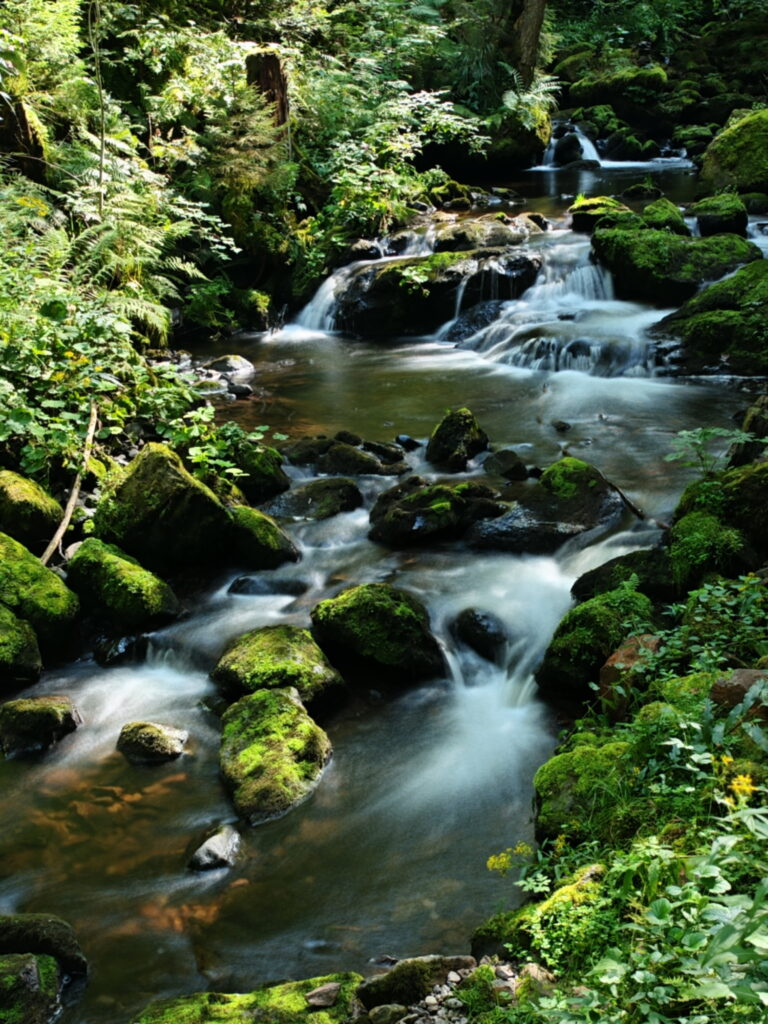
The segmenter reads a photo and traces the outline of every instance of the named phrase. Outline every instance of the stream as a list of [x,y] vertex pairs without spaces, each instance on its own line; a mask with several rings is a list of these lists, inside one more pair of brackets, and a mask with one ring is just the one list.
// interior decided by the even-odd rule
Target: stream
[[[589,262],[587,238],[568,231],[563,214],[574,193],[618,192],[648,170],[615,165],[592,171],[533,170],[509,185],[526,195],[529,208],[553,219],[554,229],[531,240],[545,258],[540,280],[519,300],[502,305],[496,320],[455,345],[445,328],[433,337],[372,344],[346,338],[332,331],[333,283],[299,322],[269,336],[241,336],[226,346],[258,364],[257,396],[224,406],[223,414],[249,428],[263,422],[292,437],[350,429],[371,440],[389,440],[402,433],[424,440],[449,406],[469,405],[496,447],[513,446],[529,464],[548,465],[565,450],[594,464],[648,514],[645,522],[628,518],[587,548],[565,546],[552,558],[469,552],[456,543],[427,551],[392,552],[367,540],[368,510],[392,478],[362,478],[366,507],[325,521],[286,524],[302,551],[302,562],[267,574],[272,592],[254,596],[227,593],[236,572],[223,576],[197,601],[189,617],[152,636],[145,663],[104,669],[87,659],[48,674],[23,694],[68,693],[81,711],[85,725],[40,758],[0,763],[0,912],[51,912],[73,924],[92,967],[86,989],[61,1015],[62,1024],[126,1024],[152,999],[208,989],[238,992],[284,978],[304,978],[347,969],[367,973],[381,957],[466,951],[472,928],[517,897],[512,883],[485,870],[488,856],[531,837],[532,774],[554,749],[557,727],[536,696],[530,674],[570,602],[570,586],[580,574],[614,556],[653,544],[686,481],[686,471],[663,459],[676,432],[705,424],[727,426],[747,399],[730,381],[684,381],[668,377],[645,332],[665,311],[614,299],[610,280]],[[434,631],[446,648],[450,677],[409,691],[395,701],[357,701],[326,724],[335,756],[312,798],[282,819],[244,831],[240,858],[233,869],[195,875],[186,868],[188,857],[208,828],[235,817],[218,778],[218,721],[208,705],[216,693],[207,673],[229,639],[256,626],[275,623],[308,624],[311,607],[346,584],[389,581],[416,593],[428,606]],[[131,766],[114,748],[122,724],[140,717],[190,730],[188,752],[177,761],[154,767]],[[449,626],[458,611],[474,606],[492,611],[507,624],[511,639],[503,664],[493,665],[454,643]],[[689,199],[695,182],[684,162],[656,162],[649,171],[673,201]],[[408,456],[414,471],[435,478],[420,449]],[[571,425],[566,434],[552,427],[559,419]],[[297,481],[308,479],[307,470],[290,469]]]

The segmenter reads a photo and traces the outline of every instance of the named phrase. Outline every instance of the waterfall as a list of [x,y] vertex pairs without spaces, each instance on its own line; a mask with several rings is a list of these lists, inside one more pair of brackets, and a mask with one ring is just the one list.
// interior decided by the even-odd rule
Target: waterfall
[[[568,134],[576,134],[581,148],[580,160],[594,162],[601,165],[601,159],[594,144],[577,126],[568,124]],[[560,167],[555,162],[555,151],[559,140],[552,137],[544,153],[541,163],[530,170],[556,170]]]
[[592,161],[601,162],[597,149],[593,143],[578,127],[574,127],[574,131],[578,138],[582,149],[582,159]]

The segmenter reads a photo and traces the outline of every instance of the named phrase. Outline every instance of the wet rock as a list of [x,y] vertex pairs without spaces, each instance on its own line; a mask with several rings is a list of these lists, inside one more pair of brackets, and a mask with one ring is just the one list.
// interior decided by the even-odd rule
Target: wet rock
[[443,541],[460,538],[472,523],[487,516],[498,516],[508,507],[498,501],[498,492],[482,484],[469,482],[456,485],[431,484],[419,477],[410,477],[402,483],[380,495],[370,513],[371,529],[369,535],[371,539],[398,548],[406,547],[431,541]]
[[160,724],[148,722],[130,722],[122,727],[116,748],[130,761],[137,764],[149,764],[160,763],[178,758],[183,752],[189,732]]
[[465,218],[451,224],[437,228],[433,251],[440,252],[472,251],[491,247],[495,248],[518,245],[527,240],[530,232],[521,219],[513,219],[492,214],[476,219]]
[[0,746],[6,756],[32,752],[46,749],[69,733],[75,731],[82,722],[80,714],[70,698],[66,696],[42,696],[9,701],[0,706]]
[[726,710],[730,710],[743,702],[752,687],[760,684],[764,686],[768,685],[768,671],[753,669],[737,669],[719,678],[713,683],[710,693],[710,698],[715,705]]
[[250,503],[258,505],[288,490],[290,486],[290,480],[283,468],[283,457],[275,448],[250,440],[246,435],[238,440],[231,440],[229,448],[230,456],[235,465],[243,475],[237,477],[237,485]]
[[87,974],[88,965],[72,927],[62,919],[52,915],[42,913],[0,915],[0,955],[22,952],[53,957],[65,972],[74,976]]
[[469,408],[460,408],[447,414],[435,428],[428,443],[426,455],[427,460],[439,468],[451,472],[459,472],[465,470],[469,460],[488,447],[488,438]]
[[506,646],[508,638],[506,628],[501,620],[491,612],[474,608],[466,608],[458,615],[451,627],[453,634],[463,643],[488,660],[495,661]]
[[97,663],[102,666],[109,667],[138,661],[145,655],[147,643],[145,636],[131,636],[118,637],[104,636],[97,639],[94,643],[93,654]]
[[0,470],[0,530],[36,551],[42,551],[53,536],[64,515],[61,505],[36,483],[10,470]]
[[364,451],[347,443],[335,442],[317,461],[318,470],[322,473],[352,475],[395,475],[408,470],[404,464],[390,464],[386,465],[369,452]]
[[351,263],[366,260],[374,260],[382,258],[382,248],[380,244],[374,240],[360,238],[342,251],[334,261],[334,265],[337,267],[345,266]]
[[59,1006],[60,973],[56,962],[51,956],[26,953],[0,955],[0,1021],[17,1024],[49,1024],[57,1014]]
[[252,596],[280,595],[301,596],[309,589],[309,584],[303,580],[269,575],[250,576],[244,575],[236,578],[228,589],[228,593],[232,594]]
[[352,479],[340,477],[313,481],[295,488],[275,499],[266,506],[264,511],[273,516],[312,519],[319,520],[329,518],[341,513],[351,511],[361,506],[363,502],[362,494]]
[[651,599],[654,604],[665,604],[673,602],[680,596],[666,550],[657,548],[652,550],[633,551],[610,560],[580,576],[572,586],[571,592],[576,601],[582,601],[615,588],[633,576],[638,577],[637,589]]
[[233,826],[225,824],[221,826],[205,839],[192,856],[188,865],[191,870],[198,871],[206,871],[229,867],[235,864],[240,845],[240,836],[238,832]]
[[248,384],[229,383],[228,392],[238,398],[247,398],[254,394],[254,389]]
[[224,782],[231,792],[238,814],[252,824],[283,816],[309,795],[319,782],[324,768],[331,755],[331,743],[324,731],[309,717],[295,688],[256,691],[242,698],[227,709],[223,716],[220,764]]
[[516,452],[511,449],[505,449],[490,454],[483,463],[483,468],[486,473],[495,476],[500,476],[509,481],[519,481],[527,479],[528,471],[525,463]]
[[562,420],[552,420],[551,424],[557,432],[564,433],[568,431],[572,428],[572,424]]
[[317,605],[311,612],[314,633],[320,646],[344,674],[376,675],[395,687],[406,683],[441,675],[444,669],[444,661],[439,645],[429,629],[429,617],[423,604],[411,594],[384,583],[373,583],[353,587]]
[[205,364],[206,368],[221,374],[231,382],[243,383],[252,379],[256,373],[255,367],[251,361],[240,355],[231,354],[219,357]]
[[334,440],[341,443],[354,446],[358,446],[362,444],[362,439],[359,435],[347,430],[339,430],[334,436]]
[[582,198],[577,199],[567,211],[572,217],[572,229],[577,232],[592,233],[598,221],[607,214],[630,213],[630,209],[617,200],[606,196],[598,196],[598,197]]
[[414,451],[423,446],[422,443],[407,435],[401,434],[396,437],[397,444],[403,448],[407,452]]
[[4,606],[0,605],[0,695],[21,688],[37,681],[43,668],[36,636],[30,625],[26,621],[19,619]]
[[300,552],[287,533],[270,517],[259,510],[244,506],[234,506],[229,511],[234,537],[234,546],[243,561],[251,567],[261,569],[274,569],[288,562],[300,561]]
[[560,137],[557,141],[554,148],[553,161],[556,166],[561,167],[574,161],[580,160],[583,154],[582,146],[578,135],[574,132],[568,132]]
[[144,568],[134,559],[115,547],[90,536],[79,548],[67,566],[67,581],[78,595],[85,610],[100,619],[108,621],[115,629],[125,632],[154,628],[173,620],[181,612],[181,606],[171,588],[157,576]]
[[307,1005],[313,1008],[328,1008],[334,1006],[338,1000],[342,987],[340,982],[329,982],[306,993],[305,998]]
[[663,197],[663,191],[656,186],[644,182],[640,182],[629,186],[621,192],[621,198],[630,200],[645,199],[655,200]]
[[682,236],[690,236],[690,231],[678,207],[665,198],[660,198],[645,206],[642,212],[642,218],[649,228],[655,230],[666,230]]
[[383,464],[394,464],[403,462],[406,453],[406,449],[398,443],[381,442],[375,441],[363,441],[362,446],[365,451],[369,452],[378,458]]
[[740,198],[732,193],[726,193],[706,198],[694,204],[689,211],[696,218],[700,233],[702,237],[723,233],[731,233],[746,236],[748,217],[746,207]]
[[758,459],[768,445],[768,393],[759,396],[747,410],[740,428],[746,433],[751,434],[754,440],[733,446],[728,453],[728,469],[744,466]]
[[468,309],[464,309],[446,330],[441,331],[441,340],[454,343],[460,348],[471,348],[474,335],[497,320],[504,304],[499,300],[489,300],[477,304]]
[[468,956],[442,956],[431,955],[402,960],[385,974],[367,980],[357,988],[357,996],[368,1011],[377,1006],[396,1004],[409,1005],[420,1001],[430,994],[433,986],[444,983],[449,972],[475,968],[476,964],[475,958]]
[[212,677],[228,694],[240,696],[261,689],[295,687],[304,703],[319,696],[330,687],[341,685],[342,679],[330,664],[308,630],[293,626],[278,625],[259,628],[238,637],[230,644],[212,672]]

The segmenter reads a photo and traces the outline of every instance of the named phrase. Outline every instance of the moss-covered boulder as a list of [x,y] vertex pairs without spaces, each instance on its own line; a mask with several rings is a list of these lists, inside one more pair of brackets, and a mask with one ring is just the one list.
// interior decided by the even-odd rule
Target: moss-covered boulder
[[624,501],[618,492],[594,466],[568,455],[550,466],[534,485],[513,485],[502,493],[504,498],[514,499],[508,510],[499,516],[476,521],[466,533],[467,540],[474,548],[533,554],[550,554],[567,540],[600,528],[606,528],[620,517],[624,509]]
[[43,566],[37,558],[21,544],[5,534],[0,533],[0,603],[31,624],[39,639],[40,645],[47,657],[56,657],[70,651],[76,638],[76,623],[79,612],[79,599],[63,582],[57,574]]
[[128,632],[152,628],[169,622],[180,613],[181,607],[171,588],[157,576],[144,568],[135,560],[117,547],[89,537],[78,549],[68,565],[67,581],[78,595],[85,610],[108,623],[110,627],[123,632]]
[[572,216],[572,229],[577,232],[583,232],[591,234],[599,220],[607,215],[628,214],[632,212],[626,205],[614,198],[606,196],[582,197],[576,199],[574,203],[569,207],[567,212]]
[[728,127],[716,136],[705,152],[700,176],[706,187],[713,190],[734,187],[741,192],[768,192],[768,108],[751,112]]
[[42,670],[42,663],[36,636],[29,623],[17,617],[9,610],[0,604],[0,693],[10,692],[36,682]]
[[355,475],[396,475],[407,470],[407,466],[402,463],[385,463],[373,454],[349,443],[336,440],[331,445],[317,460],[317,468],[321,473]]
[[440,675],[445,670],[441,649],[429,629],[429,618],[425,607],[413,595],[384,583],[372,583],[353,587],[330,599],[320,602],[312,611],[313,630],[320,646],[345,675],[374,675],[394,686]]
[[83,720],[70,697],[48,695],[37,697],[8,701],[0,706],[0,748],[6,756],[46,749],[66,735],[77,729]]
[[619,297],[660,303],[677,304],[693,296],[703,282],[721,277],[742,265],[763,258],[757,246],[735,235],[721,235],[708,238],[688,238],[656,230],[629,231],[618,229],[598,229],[593,235],[593,248],[600,262],[612,272]]
[[527,240],[530,232],[529,227],[521,218],[510,218],[502,215],[491,214],[476,218],[464,218],[453,223],[438,225],[435,235],[434,252],[475,251],[484,248],[502,248],[507,246],[518,245]]
[[0,1023],[5,1024],[49,1024],[57,1015],[59,1008],[60,971],[56,960],[49,956],[29,953],[0,955]]
[[632,769],[630,744],[620,741],[595,746],[583,744],[570,751],[557,754],[538,769],[534,778],[537,808],[536,813],[536,831],[538,839],[555,838],[567,828],[570,834],[577,836],[586,827],[599,833],[605,820],[609,818],[616,805],[615,792]]
[[87,962],[72,927],[59,917],[42,913],[0,915],[0,955],[22,952],[53,957],[67,974],[74,976],[86,975],[88,968]]
[[182,755],[188,736],[187,731],[156,723],[138,721],[127,723],[122,727],[117,743],[117,748],[130,762],[138,764],[155,764],[173,760]]
[[634,578],[638,591],[649,597],[654,604],[667,604],[675,600],[681,595],[674,580],[667,550],[657,548],[648,550],[634,551],[614,558],[580,576],[574,583],[571,589],[572,596],[579,602],[614,589]]
[[330,664],[308,630],[293,626],[278,625],[259,628],[237,638],[229,645],[212,672],[212,677],[227,693],[239,696],[262,689],[295,687],[302,701],[308,703],[323,695],[331,687],[338,686],[342,681],[340,675]]
[[365,1008],[369,1010],[377,1006],[392,1004],[411,1005],[418,1002],[431,992],[434,986],[444,984],[450,972],[473,969],[476,965],[473,957],[463,955],[451,956],[428,955],[401,960],[385,973],[367,980],[357,988],[357,996]]
[[653,115],[650,110],[669,86],[665,70],[660,65],[651,65],[644,67],[629,66],[613,71],[604,72],[598,71],[589,73],[570,86],[570,99],[575,104],[591,105],[610,104],[619,115],[633,120],[647,112],[651,120]]
[[590,683],[597,682],[600,670],[605,661],[629,634],[642,631],[653,619],[653,606],[647,597],[624,585],[595,597],[572,609],[559,624],[536,676],[537,685],[544,695],[572,700],[583,700],[591,697]]
[[[355,1001],[354,993],[361,980],[361,976],[353,973],[342,973],[266,987],[244,994],[203,993],[153,1003],[132,1020],[132,1024],[240,1024],[244,1021],[254,1024],[342,1024],[352,1018]],[[329,986],[338,986],[335,1002],[330,1006],[319,1008],[312,1007],[307,997],[315,990]]]
[[733,193],[724,193],[706,198],[694,204],[689,211],[696,219],[701,237],[724,233],[728,233],[746,236],[748,219],[747,209],[741,199]]
[[722,520],[729,526],[739,530],[761,558],[768,558],[768,462],[759,462],[728,470],[720,479],[720,487],[722,499]]
[[283,458],[276,449],[250,440],[246,437],[233,445],[232,458],[236,466],[246,475],[237,477],[237,484],[250,502],[258,505],[288,490],[290,486],[290,480],[283,468]]
[[237,813],[250,823],[254,824],[282,816],[306,798],[318,784],[332,751],[330,741],[325,732],[309,717],[295,688],[259,690],[242,698],[227,709],[222,719],[222,738],[220,752],[220,765],[223,778],[232,795]]
[[708,573],[715,573],[729,576],[747,570],[749,554],[746,550],[745,539],[740,530],[724,525],[719,518],[704,511],[691,511],[677,520],[669,532],[669,561],[676,586],[681,593],[700,585]]
[[124,475],[99,503],[94,518],[94,531],[96,536],[119,547],[151,569],[158,571],[177,571],[194,567],[218,566],[223,562],[244,562],[251,568],[270,568],[297,557],[296,549],[287,537],[269,518],[245,505],[227,509],[211,490],[189,473],[178,456],[164,444],[147,444],[130,465]]
[[397,548],[437,541],[452,540],[461,537],[471,524],[480,519],[501,515],[508,507],[498,500],[498,493],[488,486],[470,481],[456,485],[444,484],[430,484],[422,478],[414,476],[380,495],[370,513],[371,529],[369,535],[371,539]]
[[362,493],[354,481],[345,477],[335,477],[328,479],[315,480],[291,490],[270,502],[264,509],[271,515],[299,519],[309,519],[320,520],[330,518],[340,513],[352,511],[360,507],[363,502]]
[[706,288],[676,311],[662,320],[655,330],[659,333],[680,337],[683,342],[683,365],[686,371],[700,373],[708,370],[727,371],[744,374],[765,374],[768,370],[768,335],[766,331],[765,310],[768,303],[768,260],[751,262],[731,276]]
[[53,536],[63,517],[63,510],[60,504],[36,483],[10,470],[0,470],[0,530],[36,551],[42,551]]
[[428,444],[426,454],[427,460],[438,468],[450,472],[459,472],[466,469],[468,461],[488,447],[488,437],[480,426],[476,418],[470,410],[464,407],[447,413],[433,431]]
[[665,197],[661,197],[643,207],[642,217],[649,228],[659,231],[669,231],[675,234],[686,236],[690,235],[690,230],[686,224],[682,214],[678,207]]

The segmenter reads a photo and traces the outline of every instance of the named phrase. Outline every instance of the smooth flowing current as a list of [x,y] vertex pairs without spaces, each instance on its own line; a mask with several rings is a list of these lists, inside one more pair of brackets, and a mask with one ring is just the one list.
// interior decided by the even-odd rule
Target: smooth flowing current
[[[370,503],[394,478],[363,478],[366,508],[319,523],[286,523],[302,550],[302,562],[267,574],[274,592],[260,597],[227,594],[234,572],[222,576],[184,620],[152,637],[145,663],[103,670],[88,659],[47,675],[26,694],[67,693],[81,710],[85,725],[42,757],[0,763],[0,912],[46,911],[72,923],[92,966],[81,1000],[65,1008],[62,1024],[127,1024],[152,999],[203,990],[244,991],[272,981],[350,969],[369,972],[379,957],[466,951],[472,928],[516,897],[513,884],[485,870],[488,856],[531,836],[531,778],[557,742],[552,717],[536,698],[530,672],[570,603],[569,589],[576,576],[615,555],[652,544],[686,481],[682,471],[664,460],[676,431],[704,424],[726,425],[747,400],[732,383],[678,381],[663,377],[645,331],[664,311],[613,299],[610,280],[589,263],[587,239],[569,232],[561,215],[574,192],[618,191],[639,172],[612,170],[579,175],[530,173],[522,184],[531,208],[555,219],[555,229],[529,243],[542,251],[546,269],[521,300],[502,305],[496,320],[455,346],[445,336],[369,345],[330,333],[335,281],[326,286],[324,321],[303,320],[272,336],[243,337],[226,348],[252,358],[258,367],[258,397],[226,406],[223,412],[250,427],[263,422],[293,437],[348,429],[374,441],[405,433],[424,440],[448,407],[470,406],[496,447],[512,446],[530,463],[549,465],[564,449],[595,464],[648,514],[648,521],[628,519],[587,549],[562,549],[554,558],[472,553],[455,544],[429,551],[392,552],[367,540]],[[188,857],[207,829],[235,817],[218,778],[218,719],[208,706],[216,693],[207,673],[229,639],[261,624],[308,624],[312,605],[345,585],[376,580],[404,586],[427,602],[434,630],[446,647],[451,677],[407,692],[398,700],[357,702],[326,725],[334,746],[333,759],[315,795],[283,819],[243,832],[241,855],[234,869],[200,875],[186,869]],[[191,739],[185,756],[161,767],[130,766],[114,748],[122,724],[139,718],[189,729]],[[467,606],[489,610],[506,622],[511,639],[504,664],[494,665],[455,645],[447,626]],[[668,168],[657,174],[673,199],[690,188],[686,170]],[[409,457],[415,472],[435,476],[418,450]],[[560,419],[571,425],[566,434],[552,427]],[[309,588],[296,599],[297,579]]]

